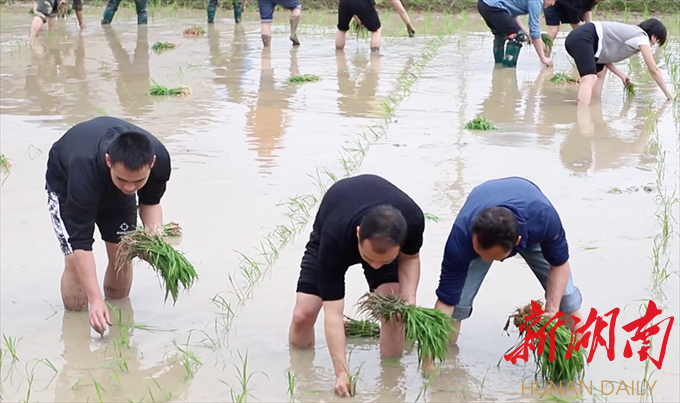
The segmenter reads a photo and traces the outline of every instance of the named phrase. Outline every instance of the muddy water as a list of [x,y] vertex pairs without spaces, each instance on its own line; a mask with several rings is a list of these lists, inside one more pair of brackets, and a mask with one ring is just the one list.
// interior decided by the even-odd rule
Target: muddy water
[[[238,270],[238,250],[256,258],[260,237],[277,223],[286,223],[285,208],[272,208],[280,199],[316,192],[311,176],[319,164],[331,166],[342,146],[348,147],[359,132],[383,115],[377,97],[391,94],[404,70],[412,68],[428,40],[390,39],[380,58],[370,57],[364,41],[351,41],[343,58],[332,50],[332,27],[304,26],[304,47],[291,52],[283,24],[270,53],[261,53],[257,23],[246,23],[241,30],[225,20],[199,41],[181,38],[181,30],[205,18],[203,12],[175,12],[165,17],[160,9],[147,29],[138,30],[130,10],[122,10],[109,30],[100,28],[96,11],[86,16],[89,27],[81,37],[70,20],[36,53],[20,45],[28,21],[22,10],[2,9],[1,151],[15,163],[2,188],[2,333],[19,339],[17,364],[4,357],[2,398],[8,402],[25,398],[30,386],[31,399],[39,401],[234,401],[229,390],[239,393],[240,357],[247,355],[249,401],[287,401],[287,370],[295,374],[295,399],[303,401],[339,401],[330,392],[334,376],[323,335],[322,314],[317,324],[317,351],[288,353],[287,336],[299,264],[309,226],[282,251],[275,265],[230,323],[210,299],[219,292],[235,309],[238,301],[227,278]],[[650,153],[651,132],[646,125],[647,104],[639,98],[625,103],[618,79],[609,79],[603,104],[577,116],[574,106],[575,88],[550,86],[532,50],[523,50],[517,71],[493,71],[489,39],[479,21],[470,21],[466,32],[447,39],[393,119],[387,139],[370,148],[360,172],[383,174],[413,196],[426,211],[442,219],[427,225],[419,303],[432,306],[443,247],[453,219],[471,188],[485,179],[519,174],[537,182],[555,202],[567,227],[576,282],[585,296],[585,309],[595,308],[600,315],[619,306],[615,361],[608,361],[603,347],[597,349],[587,377],[597,388],[603,380],[632,382],[643,378],[643,363],[622,357],[626,337],[619,326],[638,316],[636,299],[656,297],[645,288],[650,282],[655,191],[648,193],[643,188],[655,179],[656,161]],[[122,322],[149,325],[158,332],[134,329],[120,359],[114,347],[126,339],[117,327],[103,339],[89,330],[86,314],[64,312],[59,293],[61,260],[47,217],[43,184],[46,150],[69,126],[103,112],[135,121],[163,138],[173,156],[174,174],[164,205],[166,219],[181,222],[185,235],[179,247],[194,262],[202,280],[174,306],[163,303],[157,280],[147,266],[139,266],[130,300],[116,302],[122,313]],[[532,380],[532,365],[495,364],[515,338],[501,335],[506,315],[516,306],[543,295],[539,285],[519,258],[494,267],[476,300],[474,316],[464,324],[461,342],[424,397],[433,401],[511,400],[536,401],[520,384]],[[415,401],[424,386],[412,350],[399,361],[380,362],[377,342],[350,342],[352,368],[361,367],[357,401]],[[678,337],[676,321],[654,392],[656,401],[678,401]],[[653,97],[663,149],[675,153],[679,146],[671,110],[648,78],[637,86]],[[191,86],[194,95],[185,99],[159,99],[146,96],[150,77],[165,86]],[[500,132],[471,133],[460,128],[478,112],[499,124]],[[347,314],[366,287],[360,269],[348,274]],[[678,284],[672,276],[665,286],[664,316],[678,314]],[[294,74],[318,74],[320,83],[293,86],[286,81]],[[181,44],[176,50],[156,55],[149,47],[159,39]],[[667,183],[677,183],[678,158],[666,158]],[[95,248],[100,280],[106,261],[98,239]],[[572,68],[563,51],[555,57],[557,72]],[[638,401],[622,390],[608,397],[613,401]],[[678,267],[677,242],[673,243],[671,269]],[[48,358],[58,372],[36,362]]]

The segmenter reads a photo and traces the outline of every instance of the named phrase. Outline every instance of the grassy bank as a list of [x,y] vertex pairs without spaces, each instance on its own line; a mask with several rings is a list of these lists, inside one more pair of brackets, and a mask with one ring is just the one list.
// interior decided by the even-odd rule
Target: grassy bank
[[[597,5],[597,11],[625,11],[637,13],[647,12],[652,14],[661,13],[680,13],[680,1],[674,0],[607,0]],[[446,12],[447,11],[476,10],[477,0],[401,0],[405,7],[409,10]],[[207,5],[207,0],[149,0],[149,4],[153,2],[155,6],[167,6],[174,5],[185,8],[204,9]],[[303,8],[309,10],[337,10],[338,0],[302,0]],[[84,5],[101,6],[106,4],[106,0],[83,0]],[[220,0],[220,8],[231,9],[233,4],[231,0]],[[378,5],[378,9],[390,8],[389,0],[384,0]],[[25,1],[0,0],[0,4],[30,3]],[[248,0],[247,7],[253,10],[257,5],[257,0]],[[134,7],[134,2],[130,0],[123,0],[122,6]]]

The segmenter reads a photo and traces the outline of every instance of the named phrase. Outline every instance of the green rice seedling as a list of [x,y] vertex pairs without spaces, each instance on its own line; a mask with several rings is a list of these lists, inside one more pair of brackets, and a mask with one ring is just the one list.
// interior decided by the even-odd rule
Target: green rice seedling
[[286,380],[287,378],[288,387],[287,391],[290,397],[293,397],[295,392],[295,388],[296,376],[292,371],[286,371]]
[[153,96],[187,96],[192,94],[191,88],[183,86],[179,87],[171,88],[160,85],[152,79],[152,84],[149,90],[149,94]]
[[489,131],[498,130],[498,128],[495,124],[483,117],[477,116],[465,125],[466,129],[470,130]]
[[568,74],[560,72],[556,72],[548,81],[553,84],[564,84],[562,85],[571,84],[576,84],[577,80],[568,75]]
[[198,26],[194,26],[184,30],[183,33],[184,36],[193,37],[200,37],[206,35],[207,31],[202,27]]
[[305,74],[303,75],[298,75],[290,78],[288,82],[295,83],[317,82],[321,80],[320,76],[309,74]]
[[106,391],[101,384],[98,383],[94,378],[90,372],[90,376],[97,395],[98,400],[100,403],[104,403],[104,401],[102,397],[102,392],[106,393]]
[[[183,233],[181,226],[175,222],[170,222],[165,224],[164,224],[162,228],[164,237],[173,238],[181,237]],[[142,231],[144,227],[138,224],[137,229]]]
[[[584,347],[576,349],[576,340],[565,326],[561,325],[555,329],[554,334],[555,339],[554,346],[554,360],[550,362],[550,339],[546,338],[542,354],[538,357],[538,352],[542,342],[540,336],[532,340],[534,349],[532,351],[537,364],[536,375],[540,375],[545,382],[575,381],[582,380],[585,374],[585,368],[587,364],[587,353]],[[532,318],[530,323],[526,323],[526,317],[532,315],[532,304],[518,308],[509,316],[504,328],[506,332],[511,321],[520,332],[517,344],[507,350],[506,354],[522,345],[529,329],[537,333],[545,324],[545,332],[548,336],[555,326],[555,320],[548,324],[549,319],[544,317]],[[543,309],[543,302],[538,300],[537,304]],[[571,354],[569,358],[566,357]]]
[[4,351],[12,357],[12,363],[20,361],[17,354],[17,348],[18,344],[22,338],[17,339],[16,337],[6,336],[4,333],[3,336]]
[[0,172],[10,172],[11,166],[12,168],[12,163],[10,159],[5,156],[4,154],[0,154]]
[[172,295],[174,306],[178,297],[180,284],[186,289],[191,288],[198,276],[192,264],[186,259],[184,255],[176,250],[159,235],[152,234],[144,230],[136,230],[127,233],[120,241],[116,261],[117,271],[132,259],[138,258],[147,262],[160,276],[166,291],[164,301],[167,301],[168,295]]
[[388,294],[366,293],[360,300],[358,304],[360,313],[365,313],[369,317],[378,321],[382,319],[396,319],[400,318],[405,328],[407,340],[416,341],[418,349],[418,358],[421,363],[424,358],[432,361],[437,360],[441,362],[445,361],[445,355],[449,349],[449,340],[454,331],[452,320],[449,316],[439,310],[409,305],[398,294]]
[[425,213],[424,214],[425,219],[430,221],[437,222],[441,221],[441,219],[437,216],[433,214]]
[[353,20],[350,23],[350,32],[352,32],[356,34],[358,39],[359,38],[364,39],[368,39],[370,35],[370,32],[361,24],[355,19],[351,19]]
[[358,320],[345,316],[344,326],[345,332],[347,338],[378,338],[380,335],[380,324],[374,321],[370,320]]
[[625,86],[625,91],[627,96],[635,96],[636,93],[635,84],[631,82],[629,82],[628,85]]
[[184,348],[181,348],[174,339],[173,342],[177,351],[179,351],[181,357],[180,361],[185,369],[188,379],[194,378],[195,373],[195,367],[203,365],[202,363],[194,353],[189,350],[189,338]]
[[152,45],[152,50],[158,52],[162,52],[162,51],[176,48],[176,45],[172,43],[163,41],[164,42],[158,41]]
[[546,56],[548,57],[551,55],[553,46],[553,42],[551,38],[548,34],[541,34],[541,38],[546,48]]
[[237,354],[238,353],[241,363],[240,367],[235,364],[232,364],[237,372],[236,376],[241,390],[241,394],[237,394],[232,390],[232,401],[236,402],[239,401],[245,401],[245,398],[248,396],[250,388],[249,385],[252,377],[257,373],[264,375],[268,380],[269,378],[266,373],[259,371],[248,374],[248,353],[247,351],[244,357],[238,350]]

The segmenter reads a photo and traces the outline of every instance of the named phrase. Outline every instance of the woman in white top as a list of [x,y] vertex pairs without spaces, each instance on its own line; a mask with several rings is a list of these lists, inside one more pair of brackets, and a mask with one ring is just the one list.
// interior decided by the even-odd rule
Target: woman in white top
[[665,85],[663,77],[653,57],[651,46],[657,44],[662,47],[666,42],[667,30],[663,23],[657,19],[650,18],[637,25],[632,25],[616,22],[603,21],[584,24],[572,30],[567,37],[565,43],[566,50],[574,60],[580,75],[578,95],[578,106],[588,106],[592,97],[600,98],[607,70],[610,70],[620,78],[625,86],[630,85],[630,79],[613,65],[640,52],[642,55],[650,73],[657,84],[669,100],[673,100],[674,96]]

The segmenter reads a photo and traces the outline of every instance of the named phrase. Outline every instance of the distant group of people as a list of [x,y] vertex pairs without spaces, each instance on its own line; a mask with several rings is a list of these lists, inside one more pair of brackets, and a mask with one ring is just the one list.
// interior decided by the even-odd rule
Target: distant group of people
[[[494,35],[493,50],[495,63],[507,68],[516,67],[520,50],[525,42],[530,39],[541,62],[547,66],[553,66],[549,49],[542,38],[540,27],[540,14],[544,13],[548,34],[551,41],[555,39],[561,24],[570,24],[573,29],[568,35],[565,42],[565,49],[574,60],[579,73],[578,106],[589,106],[592,98],[600,98],[607,70],[618,76],[626,87],[631,84],[630,79],[613,65],[641,53],[651,75],[668,100],[672,100],[675,96],[666,85],[652,54],[652,47],[656,45],[663,46],[667,38],[667,30],[664,24],[656,18],[650,18],[637,25],[606,21],[592,21],[592,11],[596,4],[602,0],[478,0],[478,11]],[[524,26],[519,17],[528,14],[529,30]]]
[[[362,27],[371,33],[371,50],[375,52],[379,51],[381,43],[381,22],[376,7],[376,0],[340,0],[338,8],[338,31],[335,41],[336,48],[340,50],[345,48],[346,36],[353,18]],[[302,4],[300,0],[257,0],[261,23],[261,38],[264,46],[268,48],[271,44],[271,27],[276,6],[280,6],[290,11],[290,39],[294,46],[299,46],[300,42],[297,33],[300,20]],[[30,37],[34,39],[45,23],[52,25],[61,8],[66,9],[68,0],[33,0],[34,17],[30,29]],[[390,0],[390,4],[400,17],[406,26],[408,35],[413,38],[415,32],[408,15],[400,0]],[[101,22],[103,26],[111,23],[122,0],[108,0]],[[147,24],[147,0],[135,0],[138,25]],[[213,24],[219,0],[209,0],[207,7],[207,24]],[[242,10],[246,8],[247,0],[233,0],[235,22],[240,23]],[[73,0],[73,6],[81,29],[85,28],[82,13],[82,0]]]

